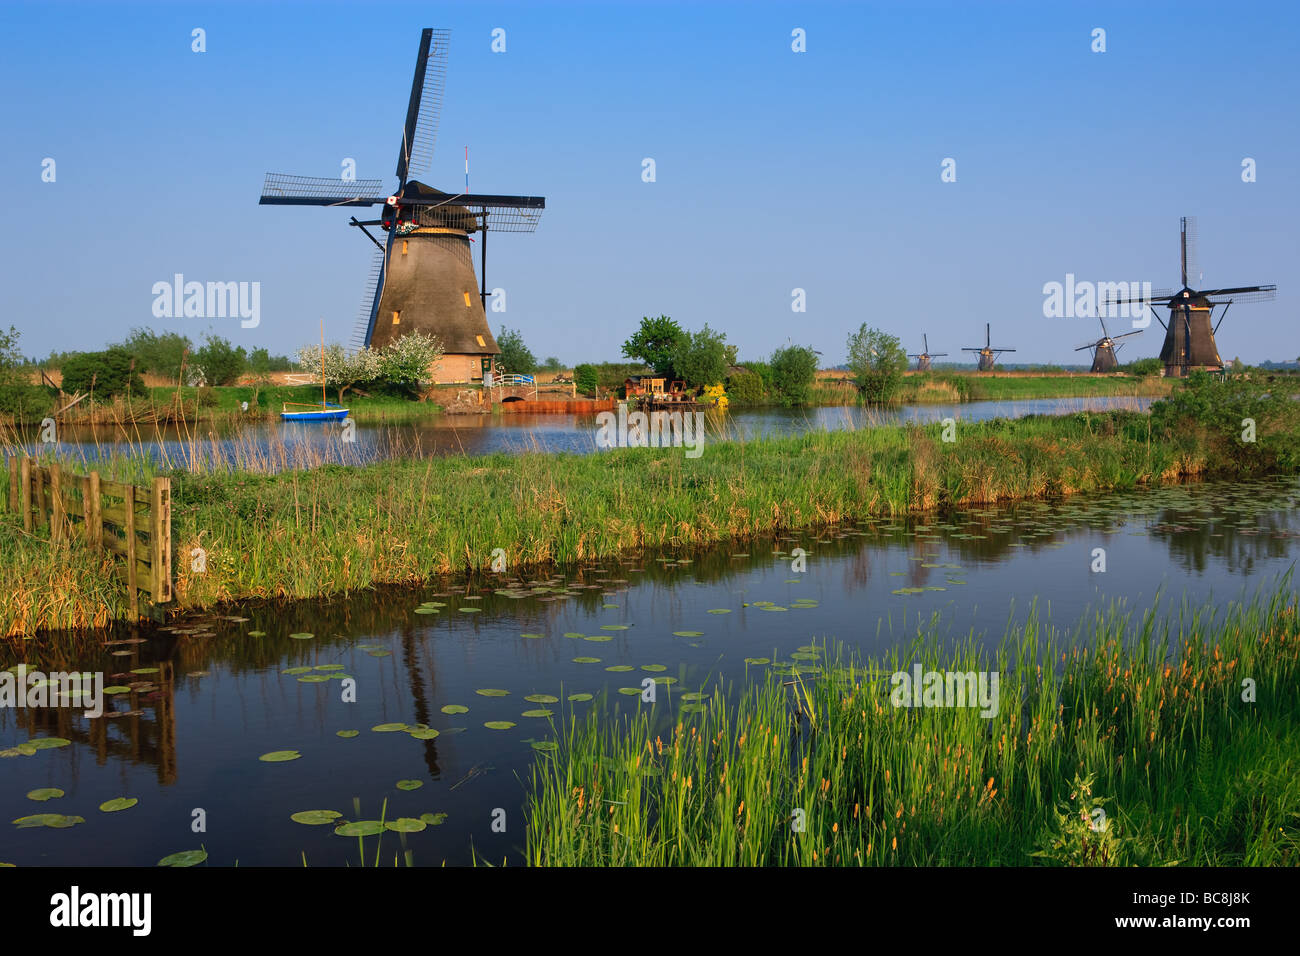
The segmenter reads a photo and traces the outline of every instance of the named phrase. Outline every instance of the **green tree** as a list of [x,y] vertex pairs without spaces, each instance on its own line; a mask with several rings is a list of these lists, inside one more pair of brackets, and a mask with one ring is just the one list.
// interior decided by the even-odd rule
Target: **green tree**
[[594,365],[587,363],[576,365],[574,372],[574,383],[577,391],[588,396],[595,396],[598,386],[598,371]]
[[728,378],[726,392],[732,405],[754,405],[761,404],[764,399],[764,386],[761,377],[751,370],[736,371]]
[[531,351],[527,348],[519,331],[503,327],[496,340],[501,351],[496,361],[509,373],[528,375],[534,373],[537,368],[537,360]]
[[713,331],[706,323],[702,329],[694,333],[683,333],[676,341],[672,350],[670,363],[674,376],[682,380],[690,387],[699,387],[724,382],[727,368],[725,334]]
[[27,377],[24,373],[25,359],[18,347],[18,342],[20,334],[15,326],[10,326],[8,332],[0,331],[0,387],[25,383]]
[[546,358],[542,366],[545,371],[552,372],[559,372],[565,368],[558,357],[551,356]]
[[673,357],[680,341],[687,335],[674,320],[664,314],[655,318],[643,317],[638,331],[622,345],[622,356],[643,362],[652,368],[656,374],[682,376],[680,371],[674,371]]
[[898,338],[880,330],[868,328],[864,322],[858,330],[850,335],[847,343],[848,357],[847,366],[852,373],[861,397],[869,403],[885,403],[891,399],[901,384],[907,365],[907,356]]
[[818,357],[814,350],[808,347],[790,345],[776,350],[771,357],[770,364],[774,388],[784,405],[803,404],[807,399],[810,388],[815,378],[818,365]]
[[196,350],[191,357],[192,364],[201,375],[205,384],[212,386],[220,386],[233,385],[247,369],[247,355],[242,347],[235,347],[227,340],[219,336],[207,335],[203,346]]
[[323,349],[317,342],[300,347],[297,351],[297,366],[304,371],[320,376],[325,386],[336,390],[338,401],[342,402],[344,394],[350,387],[377,380],[379,376],[381,360],[379,350],[364,348],[350,353],[337,343],[331,344]]
[[95,400],[107,400],[119,394],[144,394],[146,390],[137,367],[137,359],[124,347],[116,344],[103,351],[82,353],[71,356],[62,365],[62,388],[65,393],[93,392]]
[[137,365],[141,370],[173,380],[179,379],[186,352],[193,352],[193,344],[188,337],[175,332],[156,333],[147,328],[134,328],[122,345],[138,359]]

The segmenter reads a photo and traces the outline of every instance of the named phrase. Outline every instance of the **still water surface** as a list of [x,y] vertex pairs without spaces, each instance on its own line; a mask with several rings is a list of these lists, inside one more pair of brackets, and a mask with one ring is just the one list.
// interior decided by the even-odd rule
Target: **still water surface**
[[[867,655],[903,645],[934,614],[945,640],[974,636],[995,644],[1009,620],[1024,621],[1031,608],[1066,629],[1114,601],[1139,614],[1156,600],[1225,603],[1277,580],[1293,566],[1300,545],[1299,484],[1291,480],[1198,485],[987,509],[912,522],[877,521],[676,555],[654,554],[507,581],[474,581],[275,606],[245,606],[181,622],[182,633],[142,633],[137,644],[130,630],[91,636],[81,654],[25,657],[45,670],[103,670],[108,684],[138,685],[106,704],[121,716],[85,719],[79,709],[0,710],[0,751],[41,736],[62,736],[70,745],[0,759],[0,863],[150,866],[173,852],[205,847],[215,865],[357,864],[357,840],[289,820],[299,810],[336,810],[347,820],[378,819],[385,798],[387,819],[446,813],[445,821],[416,834],[383,834],[383,865],[404,846],[417,866],[470,863],[472,850],[486,860],[518,862],[525,839],[523,808],[534,743],[555,739],[548,718],[521,716],[525,710],[552,710],[557,721],[596,708],[650,707],[618,691],[657,677],[656,719],[677,720],[682,692],[744,687],[769,669],[746,658],[788,661],[799,648],[828,639]],[[46,812],[83,816],[86,822],[67,829],[17,829],[10,820]],[[371,729],[389,722],[437,729],[434,739]],[[122,795],[140,800],[128,810],[104,814],[98,805]],[[260,754],[297,749],[302,757],[285,763],[260,762]],[[67,795],[38,804],[25,794],[49,786]],[[789,553],[796,546],[808,551],[806,572],[793,571]],[[343,675],[356,678],[357,702],[342,702]],[[1090,571],[1098,547],[1106,549],[1107,572]],[[493,810],[505,810],[506,833],[492,831]],[[196,808],[206,815],[206,833],[190,830]],[[398,780],[420,780],[419,789],[397,790]],[[559,698],[555,703],[525,700],[536,693]],[[370,864],[379,838],[365,839]],[[500,731],[484,726],[497,720],[515,724]],[[17,661],[0,650],[0,668]]]

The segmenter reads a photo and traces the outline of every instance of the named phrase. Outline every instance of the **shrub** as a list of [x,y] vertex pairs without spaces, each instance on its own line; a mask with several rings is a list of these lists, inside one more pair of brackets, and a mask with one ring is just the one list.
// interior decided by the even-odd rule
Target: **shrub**
[[784,405],[803,404],[807,399],[810,388],[815,378],[818,362],[817,355],[811,348],[799,346],[788,346],[779,349],[772,355],[771,366],[774,389]]
[[574,375],[574,381],[576,390],[584,395],[595,396],[599,382],[597,370],[594,365],[586,363],[575,366]]
[[857,331],[849,336],[847,366],[852,373],[862,398],[869,403],[886,403],[893,397],[901,384],[907,365],[907,358],[898,338],[876,329],[869,329],[864,322]]
[[1175,441],[1203,440],[1208,447],[1208,459],[1219,464],[1231,464],[1244,473],[1257,473],[1271,469],[1292,470],[1300,467],[1300,404],[1291,398],[1288,389],[1269,388],[1268,382],[1236,377],[1219,380],[1202,371],[1196,371],[1168,397],[1153,404],[1151,411],[1152,429]]
[[712,330],[706,323],[702,329],[694,333],[683,334],[676,342],[673,348],[671,361],[674,377],[684,381],[688,387],[695,388],[722,381],[725,377],[727,369],[725,335]]
[[735,373],[727,381],[727,395],[735,405],[755,405],[763,403],[765,392],[761,377],[753,371],[746,370]]
[[137,358],[137,368],[175,381],[179,378],[186,351],[193,351],[193,345],[188,337],[175,332],[166,332],[159,334],[144,328],[134,328],[122,345]]
[[72,356],[64,363],[62,389],[66,393],[93,392],[96,401],[106,401],[120,394],[145,394],[146,390],[136,365],[136,360],[127,349],[121,346],[112,346],[105,351],[81,353]]
[[202,377],[204,384],[211,386],[234,385],[247,368],[247,355],[242,347],[233,347],[229,341],[221,337],[208,335],[205,339],[205,344],[191,355],[191,362]]
[[537,370],[538,364],[534,355],[526,346],[519,331],[503,327],[497,341],[500,351],[497,360],[507,373],[530,375]]
[[1163,366],[1161,360],[1156,357],[1149,357],[1136,360],[1128,364],[1127,371],[1131,374],[1144,377],[1158,374]]

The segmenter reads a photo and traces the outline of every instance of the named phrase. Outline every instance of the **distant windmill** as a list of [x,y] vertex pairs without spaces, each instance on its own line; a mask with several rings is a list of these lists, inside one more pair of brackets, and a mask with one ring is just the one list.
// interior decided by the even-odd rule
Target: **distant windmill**
[[[445,349],[435,380],[470,382],[491,371],[499,349],[485,319],[487,231],[532,233],[546,204],[544,198],[503,195],[443,193],[408,176],[428,168],[433,154],[447,68],[449,30],[422,30],[396,169],[397,187],[391,195],[383,191],[383,181],[267,175],[260,204],[354,207],[383,206],[379,219],[362,222],[352,217],[349,224],[357,227],[378,247],[351,345],[381,347],[414,330],[437,336]],[[482,286],[476,281],[469,236],[479,232]],[[365,227],[378,226],[388,234],[382,243]]]
[[1104,319],[1100,319],[1103,337],[1095,342],[1086,344],[1075,349],[1075,351],[1082,351],[1088,349],[1094,349],[1094,358],[1090,371],[1094,373],[1114,371],[1118,366],[1116,354],[1118,348],[1122,348],[1122,344],[1116,345],[1116,340],[1133,335],[1140,334],[1142,330],[1122,334],[1114,337],[1110,336],[1105,326]]
[[[1167,332],[1160,355],[1167,376],[1185,377],[1193,369],[1222,370],[1223,363],[1217,350],[1215,335],[1233,301],[1266,301],[1275,298],[1276,285],[1222,288],[1197,291],[1188,287],[1188,276],[1201,274],[1195,264],[1196,223],[1193,217],[1183,217],[1181,221],[1181,269],[1182,289],[1176,292],[1161,292],[1149,297],[1107,300],[1105,306],[1136,303],[1146,304],[1165,303],[1170,313],[1168,325],[1157,317]],[[1225,305],[1218,322],[1211,326],[1212,312],[1219,305]],[[1211,300],[1215,296],[1228,296],[1226,302]]]
[[931,358],[946,356],[948,353],[928,353],[928,337],[923,333],[923,337],[924,349],[922,353],[916,354],[909,354],[908,357],[917,358],[917,371],[927,371],[931,369]]
[[962,351],[979,352],[978,370],[983,371],[991,371],[994,367],[998,355],[1004,352],[1013,352],[1017,349],[999,348],[994,350],[991,346],[991,333],[990,324],[986,323],[986,345],[982,348],[975,347],[971,348],[963,348]]

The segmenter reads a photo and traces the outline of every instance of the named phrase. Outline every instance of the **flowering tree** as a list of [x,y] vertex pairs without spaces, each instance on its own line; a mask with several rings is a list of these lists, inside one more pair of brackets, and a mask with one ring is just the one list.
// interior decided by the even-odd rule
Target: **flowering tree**
[[432,381],[432,367],[443,357],[444,349],[439,338],[416,331],[406,334],[392,342],[379,354],[379,377],[386,382],[418,392],[423,385]]
[[[378,350],[363,348],[350,354],[338,343],[325,347],[322,379],[325,386],[337,389],[338,401],[342,402],[344,393],[351,387],[380,378],[381,357]],[[322,374],[322,358],[321,347],[317,344],[303,346],[297,350],[297,363],[303,370]]]

